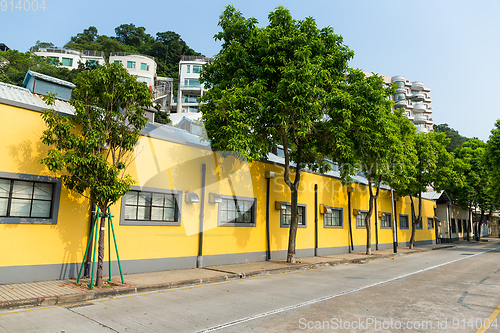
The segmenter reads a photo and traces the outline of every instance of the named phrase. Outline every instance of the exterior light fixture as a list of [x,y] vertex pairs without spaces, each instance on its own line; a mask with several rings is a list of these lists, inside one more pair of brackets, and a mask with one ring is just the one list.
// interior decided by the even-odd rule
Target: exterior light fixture
[[188,203],[199,203],[200,201],[199,196],[194,192],[190,191],[186,191],[185,194],[185,202]]
[[326,206],[322,204],[320,204],[320,214],[328,214],[332,213],[332,209],[331,208]]
[[214,203],[212,204],[218,203],[222,203],[222,199],[220,195],[215,193],[209,193],[209,203]]
[[277,201],[275,203],[275,209],[278,210],[282,210],[282,211],[286,210],[286,205],[284,203]]

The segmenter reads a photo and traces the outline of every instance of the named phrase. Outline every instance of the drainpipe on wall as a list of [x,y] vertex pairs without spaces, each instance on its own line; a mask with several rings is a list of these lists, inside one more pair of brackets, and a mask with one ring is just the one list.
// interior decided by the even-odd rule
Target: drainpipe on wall
[[316,183],[314,187],[315,195],[315,243],[314,256],[318,256],[318,252],[317,254],[318,248],[318,186]]
[[352,186],[347,188],[348,194],[348,216],[349,228],[350,242],[349,253],[353,252],[354,251],[353,240],[352,228],[351,219],[352,212],[351,211],[351,194],[353,190]]
[[270,239],[270,179],[274,178],[274,172],[270,171],[267,171],[266,174],[267,187],[266,196],[266,242],[267,240],[266,259],[267,261],[271,260]]
[[203,234],[204,226],[203,228],[204,219],[205,189],[206,164],[202,164],[202,179],[201,186],[200,211],[199,222],[200,220],[199,235],[198,253],[197,262],[197,267],[199,268],[203,267]]
[[396,253],[397,253],[397,236],[396,217],[396,210],[394,198],[394,191],[395,190],[391,189],[391,193],[392,213],[392,223],[393,229],[392,227],[393,233],[393,252]]

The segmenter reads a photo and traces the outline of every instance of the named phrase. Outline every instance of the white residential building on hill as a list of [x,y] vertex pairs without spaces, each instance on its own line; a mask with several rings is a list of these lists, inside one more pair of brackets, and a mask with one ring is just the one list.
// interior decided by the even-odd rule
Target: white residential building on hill
[[84,50],[80,51],[76,50],[56,48],[42,48],[32,47],[31,52],[43,58],[47,58],[52,60],[60,66],[65,67],[69,69],[77,69],[80,62],[81,63],[86,63],[102,65],[106,62],[103,51]]
[[210,58],[203,56],[182,56],[181,60],[179,63],[179,80],[178,95],[171,107],[175,107],[176,113],[190,112],[197,113],[200,104],[199,99],[203,94],[205,90],[204,86],[199,81],[200,74],[202,67]]
[[162,110],[170,111],[172,102],[173,92],[173,78],[159,77],[156,75],[157,65],[153,56],[121,52],[115,52],[111,53],[107,61],[102,51],[91,51],[87,50],[79,51],[70,49],[50,48],[40,48],[32,47],[31,52],[43,58],[48,58],[53,60],[58,66],[70,69],[77,69],[80,63],[86,63],[102,65],[107,62],[111,63],[119,63],[132,75],[136,76],[138,81],[146,83],[149,88],[154,92],[154,103],[160,105]]
[[109,63],[118,63],[125,67],[130,74],[137,76],[137,80],[141,82],[145,82],[151,89],[155,89],[154,88],[157,64],[152,56],[120,52],[110,53],[109,59]]

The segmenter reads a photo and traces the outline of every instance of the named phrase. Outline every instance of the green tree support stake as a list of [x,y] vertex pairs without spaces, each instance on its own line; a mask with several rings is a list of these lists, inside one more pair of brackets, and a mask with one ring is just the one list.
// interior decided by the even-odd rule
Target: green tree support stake
[[[124,281],[121,265],[120,261],[119,256],[116,239],[113,226],[112,219],[113,215],[112,217],[109,207],[108,209],[108,218],[110,223],[111,229],[112,234],[113,232],[113,238],[116,252],[118,264],[120,272],[122,284],[126,284]],[[111,277],[111,270],[110,272],[110,279]]]
[[110,235],[111,235],[110,231],[111,217],[108,209],[108,255],[109,271],[109,275],[108,282],[111,282],[112,269],[111,266],[111,258],[110,241]]
[[[86,258],[88,261],[88,258],[87,257],[90,246],[91,240],[93,239],[97,223],[95,221],[93,225],[87,245],[86,249],[82,263],[81,268],[80,268],[76,283],[74,284],[78,284],[80,280],[83,268],[85,264]],[[94,219],[94,222],[97,216],[97,215],[93,215]]]

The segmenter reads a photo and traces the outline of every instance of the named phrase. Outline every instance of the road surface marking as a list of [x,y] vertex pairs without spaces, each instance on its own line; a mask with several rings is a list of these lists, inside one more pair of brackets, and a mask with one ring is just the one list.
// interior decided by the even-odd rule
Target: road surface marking
[[[500,312],[500,305],[499,305],[488,318],[480,329],[475,332],[478,333],[484,333],[490,326],[490,325]],[[485,324],[488,323],[488,325]]]
[[[221,329],[229,327],[246,322],[295,309],[332,299],[341,296],[350,294],[394,281],[430,270],[456,262],[474,257],[481,254],[493,251],[498,249],[498,247],[491,249],[468,256],[463,257],[447,262],[406,274],[386,280],[362,287],[349,290],[335,294],[322,297],[290,306],[277,309],[252,316],[246,317],[222,324],[206,329],[198,331],[196,332],[199,333],[212,332]],[[491,316],[496,315],[500,312],[499,307]]]

